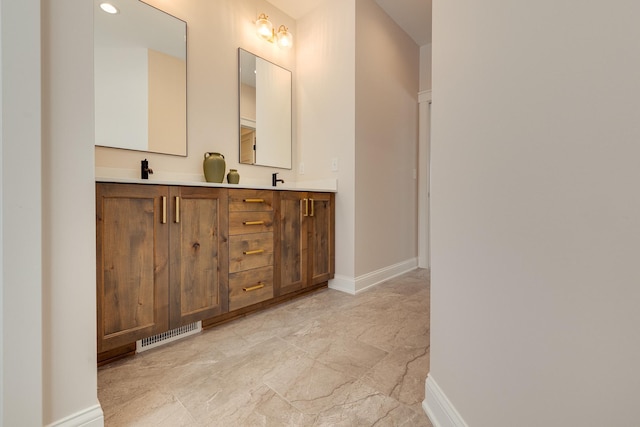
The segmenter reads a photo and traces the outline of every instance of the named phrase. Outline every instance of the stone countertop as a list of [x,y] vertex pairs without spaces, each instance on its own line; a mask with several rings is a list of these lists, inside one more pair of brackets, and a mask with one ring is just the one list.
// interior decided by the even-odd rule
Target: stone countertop
[[97,176],[96,182],[157,185],[186,186],[192,186],[222,188],[249,189],[266,190],[293,191],[328,192],[337,192],[337,182],[329,182],[325,181],[317,182],[301,182],[290,184],[286,183],[275,187],[271,186],[238,184],[215,183],[191,181],[175,181],[165,180],[143,179],[105,177],[104,177]]

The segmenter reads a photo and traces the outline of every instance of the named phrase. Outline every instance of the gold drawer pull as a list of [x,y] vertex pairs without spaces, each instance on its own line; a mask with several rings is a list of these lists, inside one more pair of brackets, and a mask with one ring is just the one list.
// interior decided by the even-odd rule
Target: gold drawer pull
[[243,225],[264,225],[265,223],[265,221],[247,221],[243,222]]
[[258,284],[254,286],[242,288],[244,292],[248,292],[257,290],[261,289],[265,287],[265,284],[261,282],[258,283]]
[[166,196],[162,196],[162,216],[161,223],[164,224],[166,223],[167,219],[167,198]]
[[266,201],[263,199],[253,199],[249,198],[247,199],[243,199],[243,202],[248,203],[263,203]]
[[261,254],[265,252],[265,250],[263,249],[258,249],[260,250],[244,251],[243,250],[243,254],[246,255],[252,255]]

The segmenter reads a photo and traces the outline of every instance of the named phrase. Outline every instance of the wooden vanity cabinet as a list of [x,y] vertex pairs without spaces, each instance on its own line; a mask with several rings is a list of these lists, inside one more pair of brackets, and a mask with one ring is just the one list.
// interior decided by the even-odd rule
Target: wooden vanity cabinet
[[168,243],[169,229],[163,222],[163,197],[167,196],[166,187],[146,186],[123,184],[97,184],[96,191],[97,262],[97,314],[98,352],[106,351],[164,331],[169,328],[168,299],[169,270],[168,265]]
[[277,231],[276,240],[276,262],[275,267],[276,281],[275,292],[276,296],[282,296],[318,284],[326,282],[334,276],[335,270],[335,244],[334,240],[335,230],[335,197],[333,193],[317,193],[284,191],[277,193],[275,227]]
[[104,352],[177,327],[223,313],[228,310],[228,283],[227,190],[223,189],[147,185],[98,183],[96,187],[97,241],[97,305],[98,353]]
[[228,312],[228,202],[226,189],[197,187],[169,187],[170,214],[169,251],[170,259],[169,308],[170,320],[169,325],[171,329]]
[[315,285],[326,282],[334,277],[335,273],[335,197],[333,193],[308,193],[310,210],[307,219],[308,223],[309,249],[308,278],[309,286]]
[[143,184],[96,183],[97,268],[97,321],[99,364],[135,352],[135,342],[200,320],[208,327],[286,300],[320,287],[333,277],[335,261],[335,195],[331,193],[297,192],[288,191]]
[[273,192],[267,190],[229,189],[229,309],[232,311],[271,299],[274,295],[273,288],[274,248],[273,221]]

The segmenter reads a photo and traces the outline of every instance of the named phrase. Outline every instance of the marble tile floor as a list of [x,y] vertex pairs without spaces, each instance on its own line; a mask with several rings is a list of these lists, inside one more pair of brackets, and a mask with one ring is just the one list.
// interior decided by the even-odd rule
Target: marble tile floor
[[429,370],[429,313],[430,299],[428,270],[417,269],[354,296],[327,289],[213,328],[202,333],[100,368],[98,372],[98,396],[104,412],[106,426],[408,426],[432,427],[421,406],[424,395],[425,379]]

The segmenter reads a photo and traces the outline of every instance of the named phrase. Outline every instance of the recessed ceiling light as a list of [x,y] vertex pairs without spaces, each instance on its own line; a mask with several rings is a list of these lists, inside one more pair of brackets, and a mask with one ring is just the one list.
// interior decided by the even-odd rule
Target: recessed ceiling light
[[101,3],[100,6],[101,9],[107,13],[112,14],[117,14],[119,11],[115,6],[109,3]]

